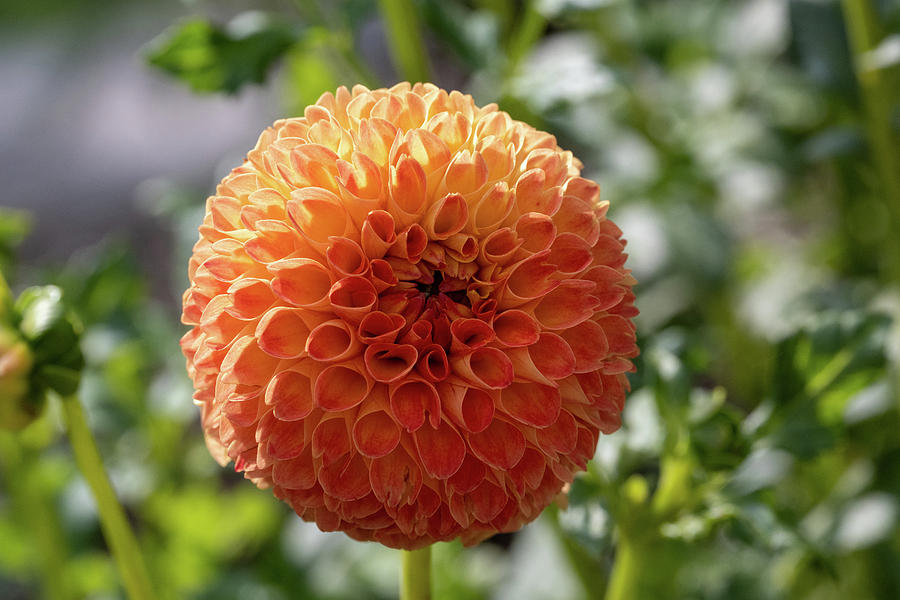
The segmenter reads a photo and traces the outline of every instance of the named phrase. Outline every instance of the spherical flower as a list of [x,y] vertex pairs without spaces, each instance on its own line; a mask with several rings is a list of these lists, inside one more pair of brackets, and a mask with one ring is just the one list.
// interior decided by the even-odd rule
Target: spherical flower
[[458,537],[468,545],[532,521],[592,458],[599,434],[617,430],[636,346],[632,317],[636,316],[621,232],[608,218],[596,184],[579,176],[581,164],[550,135],[515,120],[492,104],[478,108],[471,97],[423,83],[371,91],[361,86],[325,94],[300,117],[281,120],[265,130],[243,164],[226,176],[210,199],[189,266],[190,286],[184,296],[183,322],[192,327],[181,341],[210,452],[223,466],[230,461],[260,488],[270,488],[302,517],[324,529],[406,550]]

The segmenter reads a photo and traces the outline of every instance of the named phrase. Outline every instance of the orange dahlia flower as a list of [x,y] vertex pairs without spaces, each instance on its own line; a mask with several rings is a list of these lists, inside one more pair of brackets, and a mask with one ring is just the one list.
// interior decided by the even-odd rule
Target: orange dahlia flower
[[555,137],[510,118],[493,104],[478,108],[471,97],[424,84],[399,84],[390,89],[344,88],[325,94],[300,117],[281,120],[264,131],[245,162],[225,177],[211,197],[189,267],[191,285],[184,295],[183,321],[192,328],[181,341],[212,456],[289,503],[300,516],[327,531],[342,530],[353,538],[408,549],[459,537],[468,545],[532,521],[592,457],[600,433],[618,429],[632,357],[636,356],[632,283],[620,230],[609,220],[596,183],[580,177],[581,162],[557,146]]

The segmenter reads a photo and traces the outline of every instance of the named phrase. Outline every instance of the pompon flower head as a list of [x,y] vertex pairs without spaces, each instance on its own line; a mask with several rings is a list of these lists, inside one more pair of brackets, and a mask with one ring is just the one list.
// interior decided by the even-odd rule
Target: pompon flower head
[[472,545],[495,533],[515,530],[536,517],[593,455],[599,434],[617,430],[636,346],[632,284],[620,231],[608,218],[596,184],[579,176],[582,163],[558,147],[554,137],[510,118],[495,105],[477,107],[470,96],[424,84],[401,84],[389,89],[344,88],[325,94],[300,117],[281,120],[263,132],[244,162],[224,178],[210,199],[189,267],[191,285],[184,295],[183,322],[192,327],[181,341],[209,449],[221,465],[230,462],[249,479],[289,503],[298,515],[324,529],[406,550],[457,537]]

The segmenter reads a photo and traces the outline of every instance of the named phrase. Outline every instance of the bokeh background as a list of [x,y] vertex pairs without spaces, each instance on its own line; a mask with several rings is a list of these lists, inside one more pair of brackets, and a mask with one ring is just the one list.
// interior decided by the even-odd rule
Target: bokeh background
[[[567,511],[553,507],[524,531],[495,538],[471,550],[444,543],[436,547],[435,596],[444,599],[601,599],[621,545],[630,544],[640,577],[634,598],[746,599],[900,598],[900,398],[897,385],[900,333],[900,2],[893,0],[469,0],[70,1],[4,2],[0,11],[0,265],[17,290],[34,283],[58,283],[86,328],[82,346],[88,362],[80,393],[110,474],[142,543],[159,597],[209,599],[396,598],[398,559],[394,551],[317,531],[276,500],[213,463],[204,446],[177,340],[184,331],[178,319],[187,261],[207,195],[276,117],[295,114],[337,85],[387,86],[401,79],[429,79],[443,87],[461,89],[555,135],[584,162],[587,176],[600,181],[612,217],[625,232],[637,287],[641,354],[620,432],[603,438],[589,472],[574,482]],[[124,595],[101,533],[93,500],[74,463],[53,403],[44,417],[19,435],[0,433],[0,598],[120,598]]]

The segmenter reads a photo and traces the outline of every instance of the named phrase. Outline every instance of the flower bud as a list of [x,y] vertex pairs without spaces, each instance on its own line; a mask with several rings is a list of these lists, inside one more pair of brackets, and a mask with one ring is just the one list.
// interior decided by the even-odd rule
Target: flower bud
[[14,430],[21,429],[35,418],[38,413],[39,406],[29,400],[30,374],[34,362],[32,352],[26,343],[13,330],[4,327],[0,332],[0,428]]

